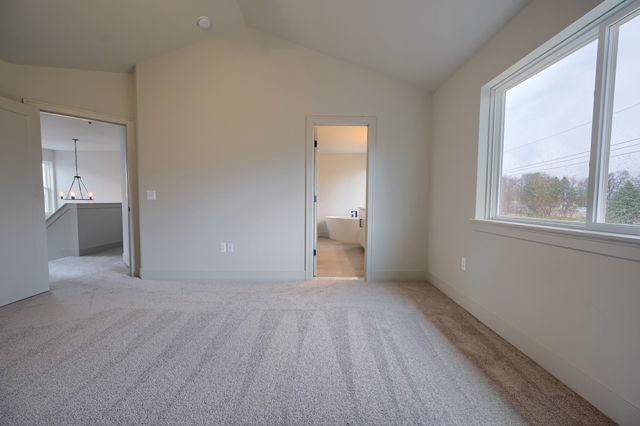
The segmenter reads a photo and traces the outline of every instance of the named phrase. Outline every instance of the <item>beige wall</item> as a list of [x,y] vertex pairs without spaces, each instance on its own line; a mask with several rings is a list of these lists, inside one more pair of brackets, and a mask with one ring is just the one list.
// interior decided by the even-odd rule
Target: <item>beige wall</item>
[[[79,171],[88,190],[95,194],[95,203],[122,203],[122,197],[120,151],[78,151]],[[54,151],[54,164],[56,187],[57,192],[63,191],[66,195],[75,173],[75,160],[73,151]],[[59,205],[68,201],[57,199]],[[77,185],[74,185],[74,192],[78,193]]]
[[138,231],[137,188],[135,121],[136,105],[135,80],[133,74],[95,71],[11,64],[0,60],[0,96],[20,101],[26,99],[33,101],[49,110],[64,113],[116,121],[128,121],[127,136],[127,162],[129,170],[128,177],[131,193],[131,231],[133,238],[132,244],[134,252],[134,273],[139,269],[135,259],[139,259]]
[[317,211],[318,236],[329,237],[325,219],[329,215],[349,216],[351,210],[356,210],[360,207],[366,207],[366,191],[367,155],[363,153],[319,153],[317,157],[317,192],[318,196]]
[[11,98],[19,101],[25,98],[61,106],[96,112],[124,118],[133,118],[135,114],[135,99],[134,80],[132,74],[93,71],[11,64],[0,60],[0,96]]
[[[470,220],[474,216],[480,94],[480,87],[595,6],[598,0],[533,1],[444,84],[436,92],[433,99],[428,270],[431,281],[452,296],[474,314],[618,421],[640,423],[640,370],[637,365],[640,348],[640,284],[640,263],[526,241],[481,233],[475,230]],[[460,270],[460,256],[467,256],[467,272]]]
[[[429,95],[413,87],[254,30],[247,30],[206,41],[139,64],[136,69],[139,136],[139,173],[141,194],[150,189],[157,189],[157,201],[141,201],[142,275],[149,277],[223,277],[304,278],[305,222],[305,122],[308,115],[367,115],[377,117],[378,138],[375,165],[375,229],[372,243],[374,277],[421,279],[425,273],[426,247],[426,198]],[[218,252],[220,241],[235,242],[235,253],[231,255]]]

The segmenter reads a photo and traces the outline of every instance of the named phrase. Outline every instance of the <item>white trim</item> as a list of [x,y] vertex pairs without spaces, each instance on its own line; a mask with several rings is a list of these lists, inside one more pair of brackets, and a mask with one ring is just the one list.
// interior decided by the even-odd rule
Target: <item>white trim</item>
[[133,219],[138,218],[137,179],[131,179],[137,176],[136,157],[136,151],[135,124],[134,120],[127,117],[116,116],[88,110],[60,105],[31,98],[22,98],[23,103],[38,108],[40,112],[44,112],[105,122],[125,126],[125,159],[127,167],[125,171],[127,183],[127,200],[129,208],[129,260],[129,275],[136,276],[140,275],[139,266],[139,246],[138,221]]
[[427,280],[488,327],[528,356],[616,422],[620,424],[638,424],[640,420],[640,409],[610,388],[575,365],[571,361],[560,356],[496,314],[488,310],[470,298],[457,291],[454,286],[444,282],[432,274],[427,274]]
[[365,267],[365,280],[373,278],[373,249],[371,244],[374,226],[374,191],[375,149],[377,137],[376,124],[376,118],[369,116],[308,116],[306,120],[306,170],[305,221],[305,276],[308,281],[314,278],[313,262],[315,210],[313,202],[314,190],[314,176],[315,172],[314,161],[314,126],[367,126],[367,157],[366,200],[367,216],[366,220]]
[[511,222],[503,220],[492,220],[474,219],[472,222],[474,231],[534,242],[617,258],[640,262],[640,237],[591,231],[561,227],[518,222]]
[[[605,235],[607,240],[615,242],[615,236],[640,235],[640,225],[604,223],[606,184],[608,172],[610,113],[613,83],[611,76],[615,71],[617,25],[632,16],[640,5],[640,0],[606,0],[591,11],[485,85],[481,89],[480,124],[475,219],[512,223],[529,224],[534,227],[543,226],[549,230],[567,229]],[[584,223],[573,223],[568,221],[501,216],[499,195],[502,172],[504,95],[508,89],[527,79],[593,40],[595,36],[598,40],[598,48],[591,147],[589,165],[589,186],[587,192],[587,217]]]

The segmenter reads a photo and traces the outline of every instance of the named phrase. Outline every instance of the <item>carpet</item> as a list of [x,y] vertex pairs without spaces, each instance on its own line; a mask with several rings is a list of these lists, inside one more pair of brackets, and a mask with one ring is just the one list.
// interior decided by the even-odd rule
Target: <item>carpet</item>
[[146,281],[128,277],[118,256],[91,256],[50,261],[52,291],[0,309],[0,424],[181,424],[185,423],[250,424],[611,424],[600,412],[427,283],[336,281],[277,282],[258,283],[225,281],[207,283]]

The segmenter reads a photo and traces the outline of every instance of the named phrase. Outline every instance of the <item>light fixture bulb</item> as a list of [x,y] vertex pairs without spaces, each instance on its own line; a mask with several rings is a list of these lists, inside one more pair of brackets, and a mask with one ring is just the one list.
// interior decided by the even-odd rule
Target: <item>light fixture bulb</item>
[[59,193],[60,199],[63,199],[64,195],[64,192],[60,191]]
[[207,16],[201,16],[197,18],[196,22],[198,27],[202,30],[207,30],[211,28],[211,21],[209,17]]
[[94,195],[93,192],[89,192],[88,195],[90,200],[93,200]]

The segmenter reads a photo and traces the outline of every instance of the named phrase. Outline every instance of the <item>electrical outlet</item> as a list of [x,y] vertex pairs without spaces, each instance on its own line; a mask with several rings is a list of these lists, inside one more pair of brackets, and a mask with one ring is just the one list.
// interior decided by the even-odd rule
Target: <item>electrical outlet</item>
[[234,253],[235,247],[233,242],[228,242],[227,245],[227,252],[230,253]]
[[226,253],[227,251],[227,243],[225,242],[221,242],[220,245],[220,252],[222,253]]
[[461,257],[461,260],[460,267],[462,271],[466,271],[466,265],[467,261],[466,257]]
[[147,190],[147,200],[155,201],[157,195],[156,190]]

